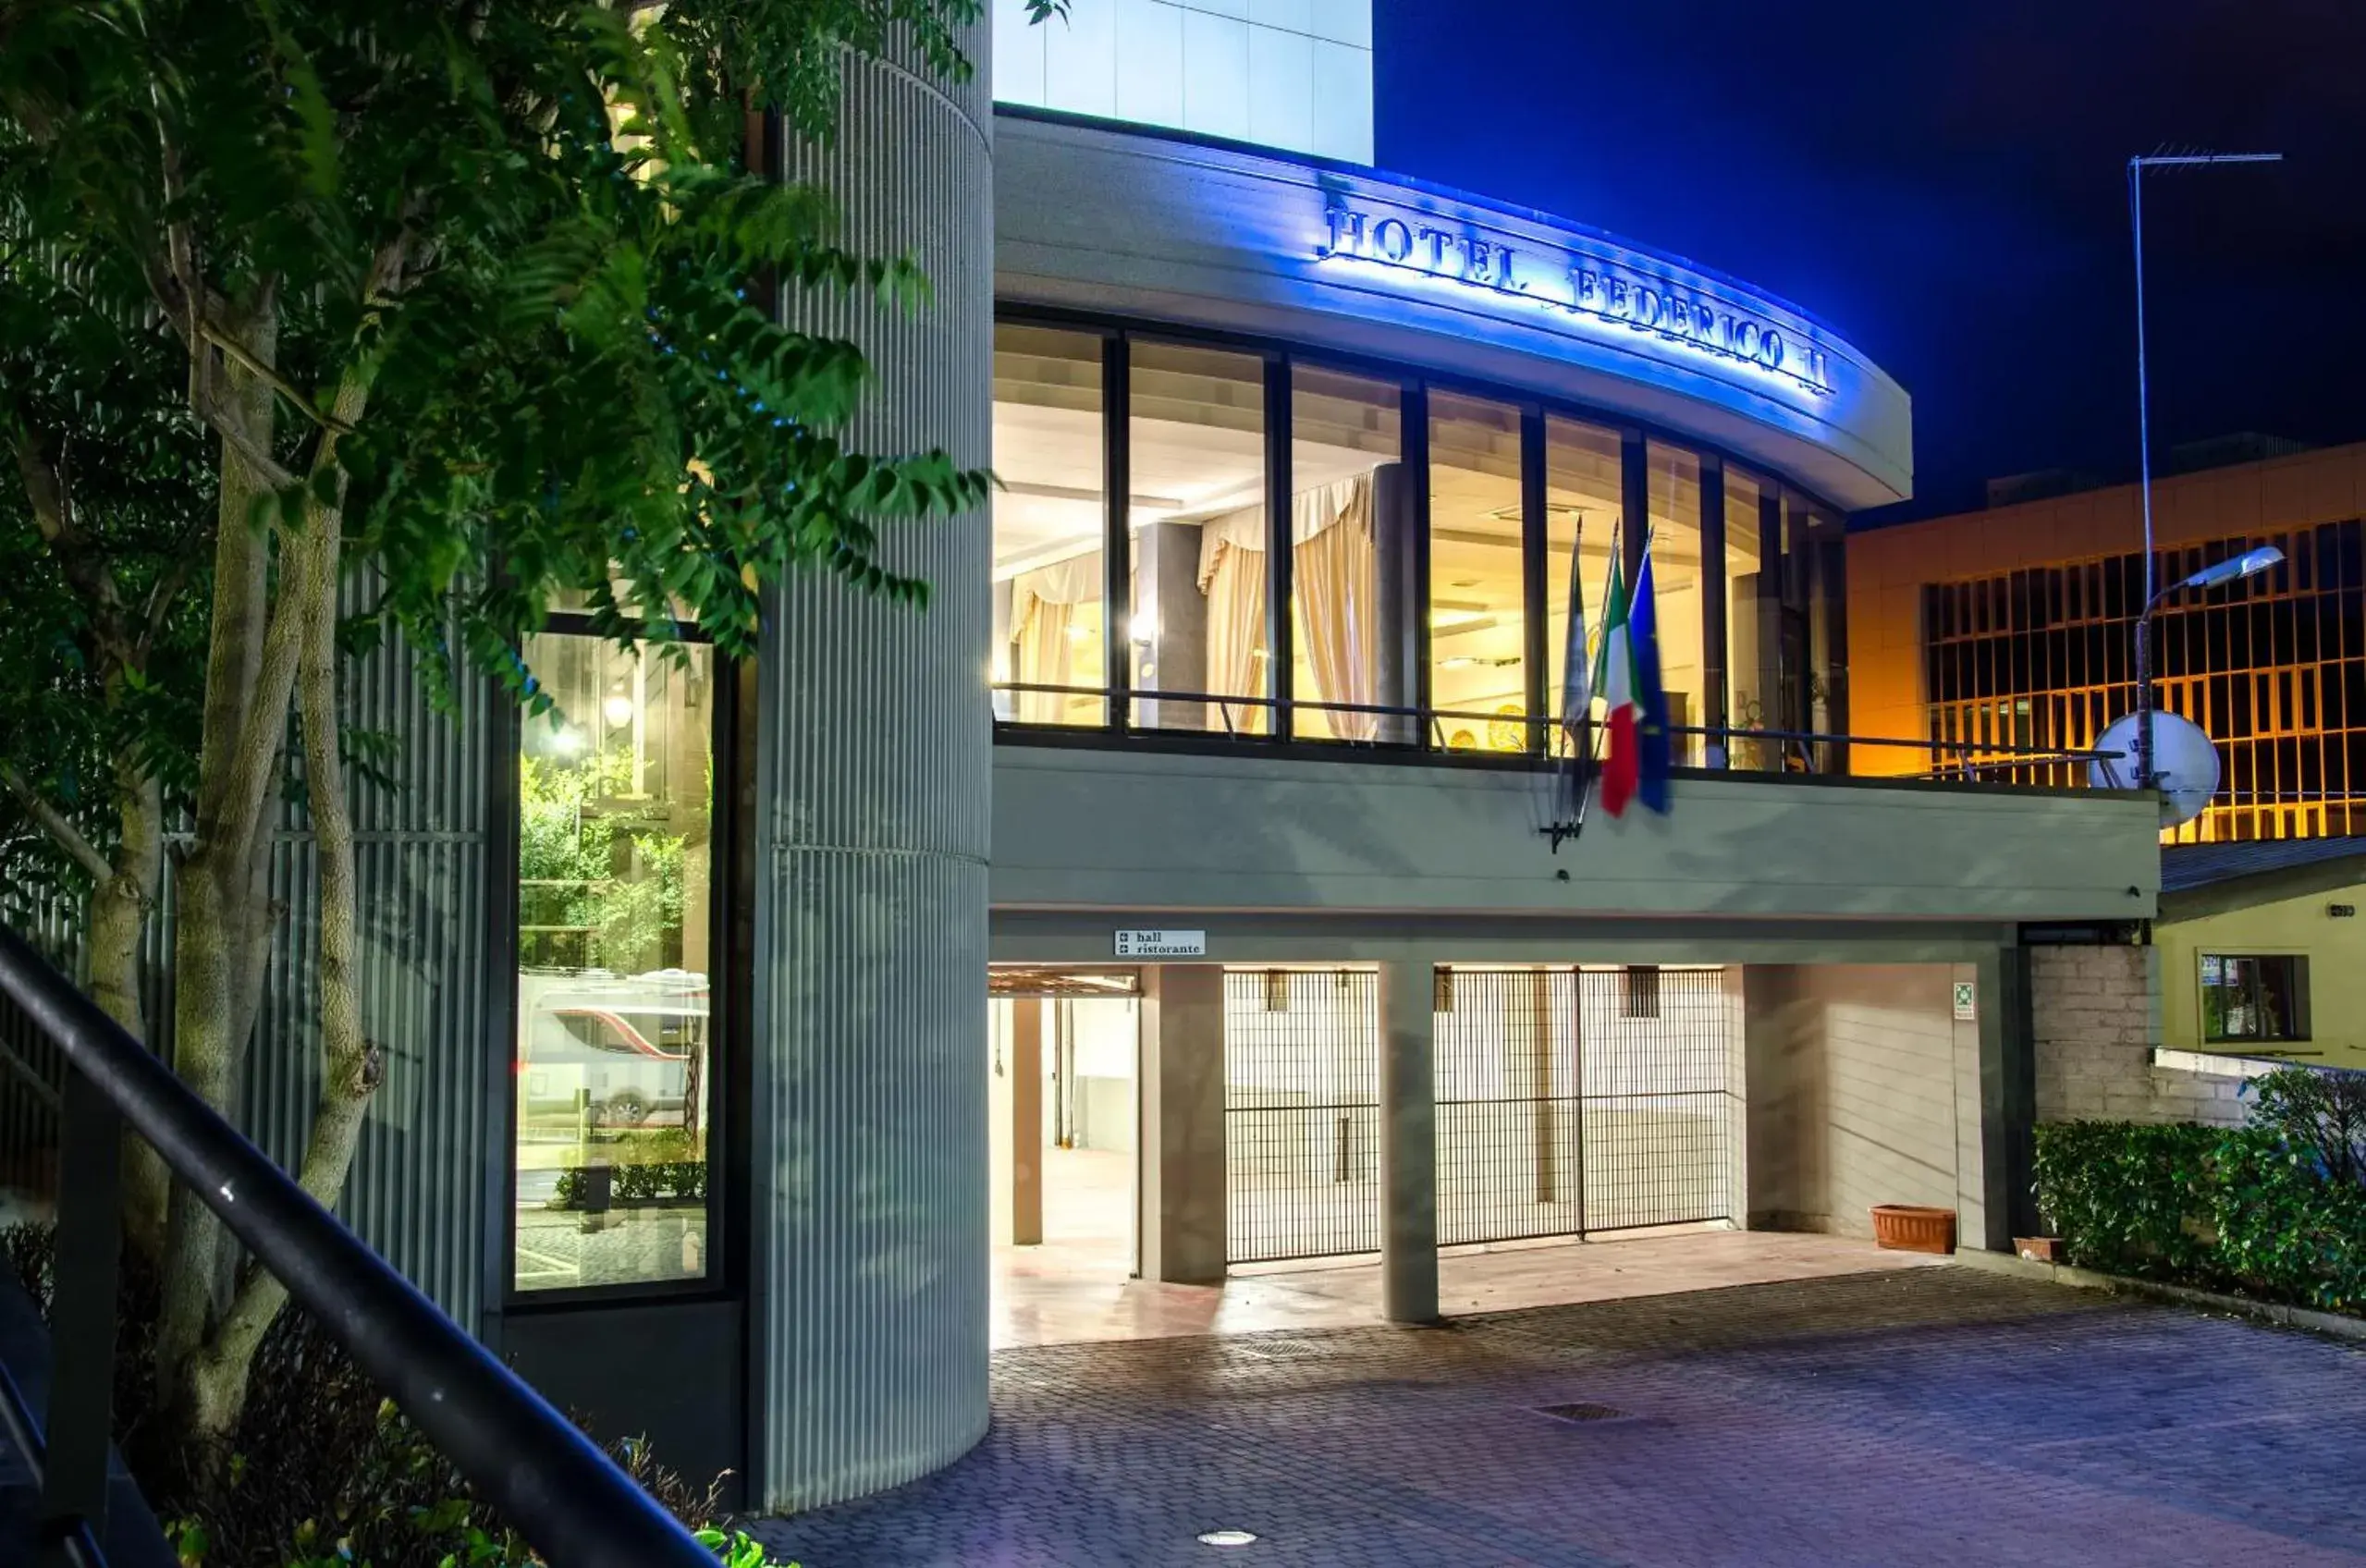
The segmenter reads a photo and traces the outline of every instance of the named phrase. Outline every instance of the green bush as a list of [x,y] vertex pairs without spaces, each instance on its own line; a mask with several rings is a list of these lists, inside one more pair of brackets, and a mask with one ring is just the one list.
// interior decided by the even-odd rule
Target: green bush
[[2072,1264],[2106,1272],[2221,1290],[2326,1310],[2366,1313],[2366,1077],[2286,1068],[2255,1082],[2253,1121],[2242,1129],[2085,1121],[2039,1127],[2034,1182],[2041,1212]]
[[2209,1162],[2221,1133],[2201,1126],[2082,1121],[2039,1126],[2034,1170],[2039,1206],[2052,1232],[2063,1240],[2066,1252],[2078,1266],[2125,1275],[2167,1279],[2190,1278],[2207,1271],[2212,1248]]
[[[380,1393],[365,1373],[303,1311],[288,1307],[266,1334],[252,1365],[251,1396],[231,1451],[218,1465],[198,1465],[180,1435],[155,1418],[151,1363],[158,1291],[138,1250],[125,1249],[121,1280],[115,1405],[117,1440],[149,1503],[170,1525],[178,1556],[186,1568],[523,1568],[536,1561],[469,1491],[460,1475]],[[722,1478],[697,1487],[663,1466],[645,1441],[609,1444],[607,1452],[661,1506],[695,1529],[729,1568],[770,1568],[761,1547],[742,1536],[717,1531]],[[0,1229],[0,1267],[9,1268],[46,1314],[51,1295],[53,1237],[48,1226],[22,1224]]]

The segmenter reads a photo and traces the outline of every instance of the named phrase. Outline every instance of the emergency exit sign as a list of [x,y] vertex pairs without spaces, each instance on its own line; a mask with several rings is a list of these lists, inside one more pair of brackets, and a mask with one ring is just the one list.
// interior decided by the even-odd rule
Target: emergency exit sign
[[1115,957],[1136,959],[1170,959],[1205,956],[1207,949],[1206,930],[1119,930],[1114,933]]

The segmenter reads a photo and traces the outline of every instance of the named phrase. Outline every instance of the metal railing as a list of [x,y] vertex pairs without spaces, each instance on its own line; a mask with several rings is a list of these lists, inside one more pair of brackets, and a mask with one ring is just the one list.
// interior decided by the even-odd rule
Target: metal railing
[[[1128,723],[1122,732],[1263,742],[1275,741],[1273,730],[1238,728],[1231,710],[1249,708],[1272,717],[1283,709],[1392,720],[1369,738],[1295,737],[1355,749],[1449,751],[1445,725],[1455,722],[1515,725],[1526,741],[1520,750],[1488,749],[1477,753],[1508,759],[1554,760],[1553,737],[1562,729],[1558,721],[1545,717],[1265,696],[1134,688],[1123,690],[1029,682],[994,682],[989,689],[995,694],[1055,696],[1109,703],[1191,704],[1213,710],[1222,727]],[[1683,725],[1668,727],[1671,736],[1696,737],[1722,753],[1724,763],[1710,765],[1712,771],[1774,774],[1846,772],[1817,766],[1817,748],[1830,754],[1858,746],[1923,753],[1930,764],[1922,773],[1883,775],[1935,780],[1968,779],[2010,770],[2125,760],[2125,753],[1941,738],[1881,736],[1797,729]],[[1108,707],[1101,721],[1084,724],[1045,720],[997,720],[1014,729],[1048,732],[1113,732]],[[1740,746],[1782,759],[1779,766],[1743,766],[1733,761]]]
[[0,1389],[8,1430],[40,1480],[39,1516],[47,1562],[97,1568],[106,1519],[118,1257],[120,1131],[127,1122],[307,1313],[363,1368],[477,1493],[547,1562],[564,1568],[713,1568],[717,1559],[582,1433],[379,1256],[15,934],[0,927],[0,988],[64,1057],[52,1323],[53,1369],[45,1434],[7,1383]]

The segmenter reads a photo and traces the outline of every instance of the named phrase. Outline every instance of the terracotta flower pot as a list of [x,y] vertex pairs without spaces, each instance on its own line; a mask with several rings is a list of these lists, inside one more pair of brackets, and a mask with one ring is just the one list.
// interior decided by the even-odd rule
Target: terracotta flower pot
[[1911,1251],[1944,1255],[1955,1251],[1955,1213],[1949,1209],[1914,1206],[1886,1205],[1873,1207],[1871,1213],[1877,1244],[1884,1249]]

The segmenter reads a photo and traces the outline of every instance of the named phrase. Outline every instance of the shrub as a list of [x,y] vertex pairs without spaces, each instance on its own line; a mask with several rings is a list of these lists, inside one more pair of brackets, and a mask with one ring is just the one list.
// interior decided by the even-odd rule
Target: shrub
[[2040,1126],[2034,1169],[2040,1209],[2074,1263],[2108,1272],[2166,1279],[2188,1278],[2207,1272],[2211,1245],[2208,1160],[2220,1134],[2199,1125],[2083,1121]]
[[2223,1289],[2326,1310],[2366,1313],[2366,1078],[2287,1068],[2256,1081],[2254,1121],[2243,1128],[2096,1122],[2056,1123],[2037,1129],[2036,1187],[2041,1211],[2075,1265],[2112,1273]]
[[[196,1568],[522,1568],[534,1561],[350,1357],[298,1307],[288,1307],[266,1334],[252,1363],[250,1397],[230,1453],[221,1465],[193,1466],[184,1444],[146,1419],[155,1402],[148,1366],[159,1292],[135,1249],[124,1254],[116,1391],[118,1441],[156,1516],[169,1521],[182,1563]],[[627,1440],[608,1445],[608,1453],[668,1511],[694,1529],[734,1568],[764,1568],[766,1559],[754,1542],[710,1527],[720,1515],[721,1476],[700,1488],[665,1467],[645,1442]],[[0,1231],[0,1253],[45,1312],[49,1304],[52,1241],[47,1226],[16,1225]]]

